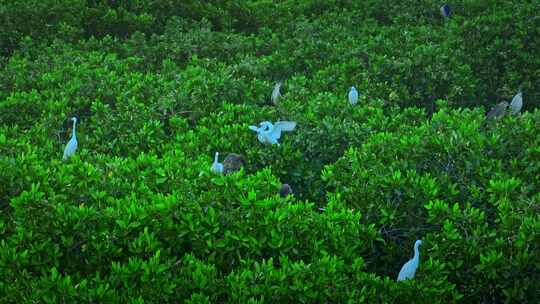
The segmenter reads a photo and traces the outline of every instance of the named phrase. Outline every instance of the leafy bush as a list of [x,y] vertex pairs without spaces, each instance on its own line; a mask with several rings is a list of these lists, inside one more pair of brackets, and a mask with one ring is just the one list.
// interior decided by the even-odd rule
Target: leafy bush
[[[442,111],[435,114],[432,120],[414,128],[407,126],[394,132],[384,132],[371,137],[362,145],[361,149],[352,148],[335,164],[326,168],[323,177],[329,188],[340,193],[344,201],[351,207],[360,210],[368,222],[375,222],[384,238],[398,244],[407,239],[406,245],[423,235],[435,244],[431,250],[440,250],[441,257],[448,261],[444,270],[450,280],[463,288],[458,288],[470,301],[483,302],[495,298],[518,299],[524,301],[535,296],[535,288],[526,283],[521,285],[518,293],[513,284],[496,283],[501,275],[521,280],[515,274],[525,272],[528,279],[538,280],[540,274],[534,258],[529,255],[530,250],[536,251],[538,246],[523,243],[520,239],[524,238],[536,243],[538,236],[526,227],[538,227],[538,216],[519,216],[530,212],[530,195],[536,196],[539,190],[535,185],[523,186],[521,181],[535,179],[540,172],[524,164],[518,164],[536,154],[537,141],[513,132],[507,134],[504,130],[528,129],[531,133],[538,132],[538,125],[532,126],[532,122],[537,120],[538,112],[516,118],[510,117],[497,124],[497,129],[479,130],[477,111]],[[397,257],[404,250],[398,247],[394,248],[395,252],[386,247],[387,251],[373,257],[374,271]],[[509,258],[516,255],[520,256],[519,262],[503,262],[505,256]],[[485,278],[481,284],[474,283],[481,277]]]
[[[0,207],[0,302],[212,303],[321,302],[367,303],[540,302],[537,283],[540,279],[539,249],[540,153],[538,98],[539,80],[537,6],[534,2],[483,1],[450,3],[454,15],[444,20],[435,1],[190,1],[5,1],[0,4]],[[283,134],[277,146],[262,145],[248,126],[265,121],[296,120],[296,130]],[[215,175],[210,169],[214,153],[240,153],[248,160],[244,169],[229,175]],[[486,121],[483,115],[497,102],[511,98],[519,89],[524,91],[523,113]],[[411,256],[415,239],[425,240],[420,249],[420,265],[414,281],[394,282],[401,267]],[[71,134],[70,116],[77,117],[78,150],[75,155],[61,162],[62,151]],[[283,81],[278,105],[271,104],[270,92],[277,81]],[[360,92],[359,104],[351,106],[346,93],[353,84]],[[294,195],[283,198],[277,194],[282,182],[291,185]]]

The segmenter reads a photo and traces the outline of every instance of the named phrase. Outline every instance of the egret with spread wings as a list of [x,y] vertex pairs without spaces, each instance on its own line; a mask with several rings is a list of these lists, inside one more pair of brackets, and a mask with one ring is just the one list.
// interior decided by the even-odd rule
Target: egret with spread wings
[[279,145],[278,139],[281,137],[281,132],[286,132],[293,131],[296,126],[296,122],[290,121],[279,121],[274,124],[268,121],[264,121],[259,124],[259,127],[253,126],[249,126],[249,129],[257,133],[259,141],[264,144],[275,144]]

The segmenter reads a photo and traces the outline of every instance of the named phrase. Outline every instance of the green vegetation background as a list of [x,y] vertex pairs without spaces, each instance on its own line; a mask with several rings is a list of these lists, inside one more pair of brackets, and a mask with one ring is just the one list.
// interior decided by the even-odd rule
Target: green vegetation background
[[[440,1],[422,0],[183,1],[0,0],[0,303],[225,303],[450,303],[540,303],[540,129],[540,7],[537,1],[449,1],[454,14],[447,22],[439,14]],[[262,120],[297,120],[298,129],[283,136],[280,147],[263,147],[247,127]],[[215,176],[208,171],[215,151],[243,153],[249,162],[244,171],[228,176]],[[524,114],[483,124],[485,112],[498,102],[510,99],[519,90],[524,91]],[[423,239],[420,265],[415,281],[394,282],[401,265],[411,257],[414,240]],[[69,117],[78,116],[79,151],[65,163],[61,161],[63,147],[70,137]],[[269,99],[273,84],[285,79],[280,106],[271,106]],[[352,84],[363,94],[357,107],[349,106],[345,95]],[[276,195],[282,181],[291,184],[297,197],[284,199]]]

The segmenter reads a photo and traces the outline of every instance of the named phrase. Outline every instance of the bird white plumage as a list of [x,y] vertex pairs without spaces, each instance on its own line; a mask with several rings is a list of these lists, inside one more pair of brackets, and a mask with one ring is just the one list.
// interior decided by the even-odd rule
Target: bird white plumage
[[512,115],[518,114],[521,110],[523,105],[522,94],[522,92],[518,92],[513,98],[510,104],[509,108]]
[[218,162],[219,157],[219,153],[217,152],[216,151],[214,161],[211,168],[213,172],[218,174],[222,174],[223,172],[224,167],[223,164]]
[[351,105],[353,105],[357,104],[358,100],[358,92],[354,86],[352,86],[348,94],[348,98]]
[[422,241],[418,239],[415,243],[414,248],[414,254],[413,258],[404,264],[401,269],[398,275],[397,281],[401,281],[414,278],[417,269],[419,264],[419,247],[422,243]]
[[281,81],[275,85],[271,95],[271,100],[274,105],[277,105],[278,101],[281,96],[280,90],[282,83]]
[[68,143],[67,144],[64,150],[63,156],[63,160],[65,160],[76,152],[77,146],[78,144],[76,136],[76,125],[77,121],[76,117],[72,117],[71,120],[73,121],[72,136]]
[[278,139],[281,137],[282,132],[290,131],[294,130],[296,126],[296,122],[290,121],[279,121],[274,124],[268,121],[260,122],[260,127],[252,126],[248,128],[257,133],[258,140],[264,144],[275,144],[279,145]]

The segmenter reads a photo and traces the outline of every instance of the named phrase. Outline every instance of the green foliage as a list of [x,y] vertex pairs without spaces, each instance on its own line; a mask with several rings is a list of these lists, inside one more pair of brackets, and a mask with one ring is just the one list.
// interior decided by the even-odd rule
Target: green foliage
[[[444,21],[435,1],[351,1],[347,0],[261,1],[16,1],[0,1],[0,299],[0,303],[57,302],[136,303],[372,303],[539,302],[540,255],[540,165],[539,58],[538,5],[530,1],[461,1],[450,3],[454,16]],[[248,126],[265,121],[296,120],[297,128],[282,135],[279,146],[262,145]],[[484,113],[497,102],[510,99],[519,89],[525,93],[522,114],[485,122]],[[229,175],[215,175],[210,169],[214,152],[243,154],[247,162],[243,170]],[[411,257],[415,239],[425,240],[420,249],[420,265],[414,280],[395,283],[400,267]],[[61,153],[71,134],[71,116],[77,116],[78,152],[64,162]],[[347,90],[354,84],[360,92],[359,104],[352,106],[347,101]],[[279,103],[273,106],[269,94],[277,81],[283,81]],[[282,199],[277,192],[283,182],[292,186],[294,195]]]
[[[531,198],[537,195],[540,189],[534,184],[523,185],[523,180],[535,180],[540,172],[530,168],[522,161],[536,154],[537,140],[514,132],[538,120],[538,112],[504,120],[497,125],[497,129],[486,131],[478,130],[478,112],[464,111],[441,112],[435,114],[431,120],[415,127],[407,125],[393,132],[383,132],[369,138],[360,149],[351,148],[342,158],[333,165],[326,167],[323,176],[329,190],[340,192],[343,200],[350,206],[361,211],[368,222],[375,222],[385,240],[393,240],[397,245],[406,239],[405,248],[409,247],[414,239],[425,238],[434,243],[432,250],[437,250],[446,262],[443,268],[451,281],[460,283],[462,293],[471,295],[471,300],[475,302],[489,301],[495,298],[520,299],[524,301],[535,294],[535,288],[526,284],[520,284],[519,293],[513,283],[504,283],[500,277],[529,277],[538,277],[537,264],[529,250],[538,250],[538,246],[520,245],[518,239],[525,237],[535,243],[539,242],[537,234],[530,231],[524,234],[520,231],[524,225],[538,227],[538,217],[531,212]],[[389,248],[387,243],[385,252],[366,260],[375,270],[400,256],[405,249],[401,246]],[[519,261],[506,261],[503,257],[520,256]],[[539,131],[537,123],[530,130],[532,134]],[[429,255],[435,259],[440,255]]]

